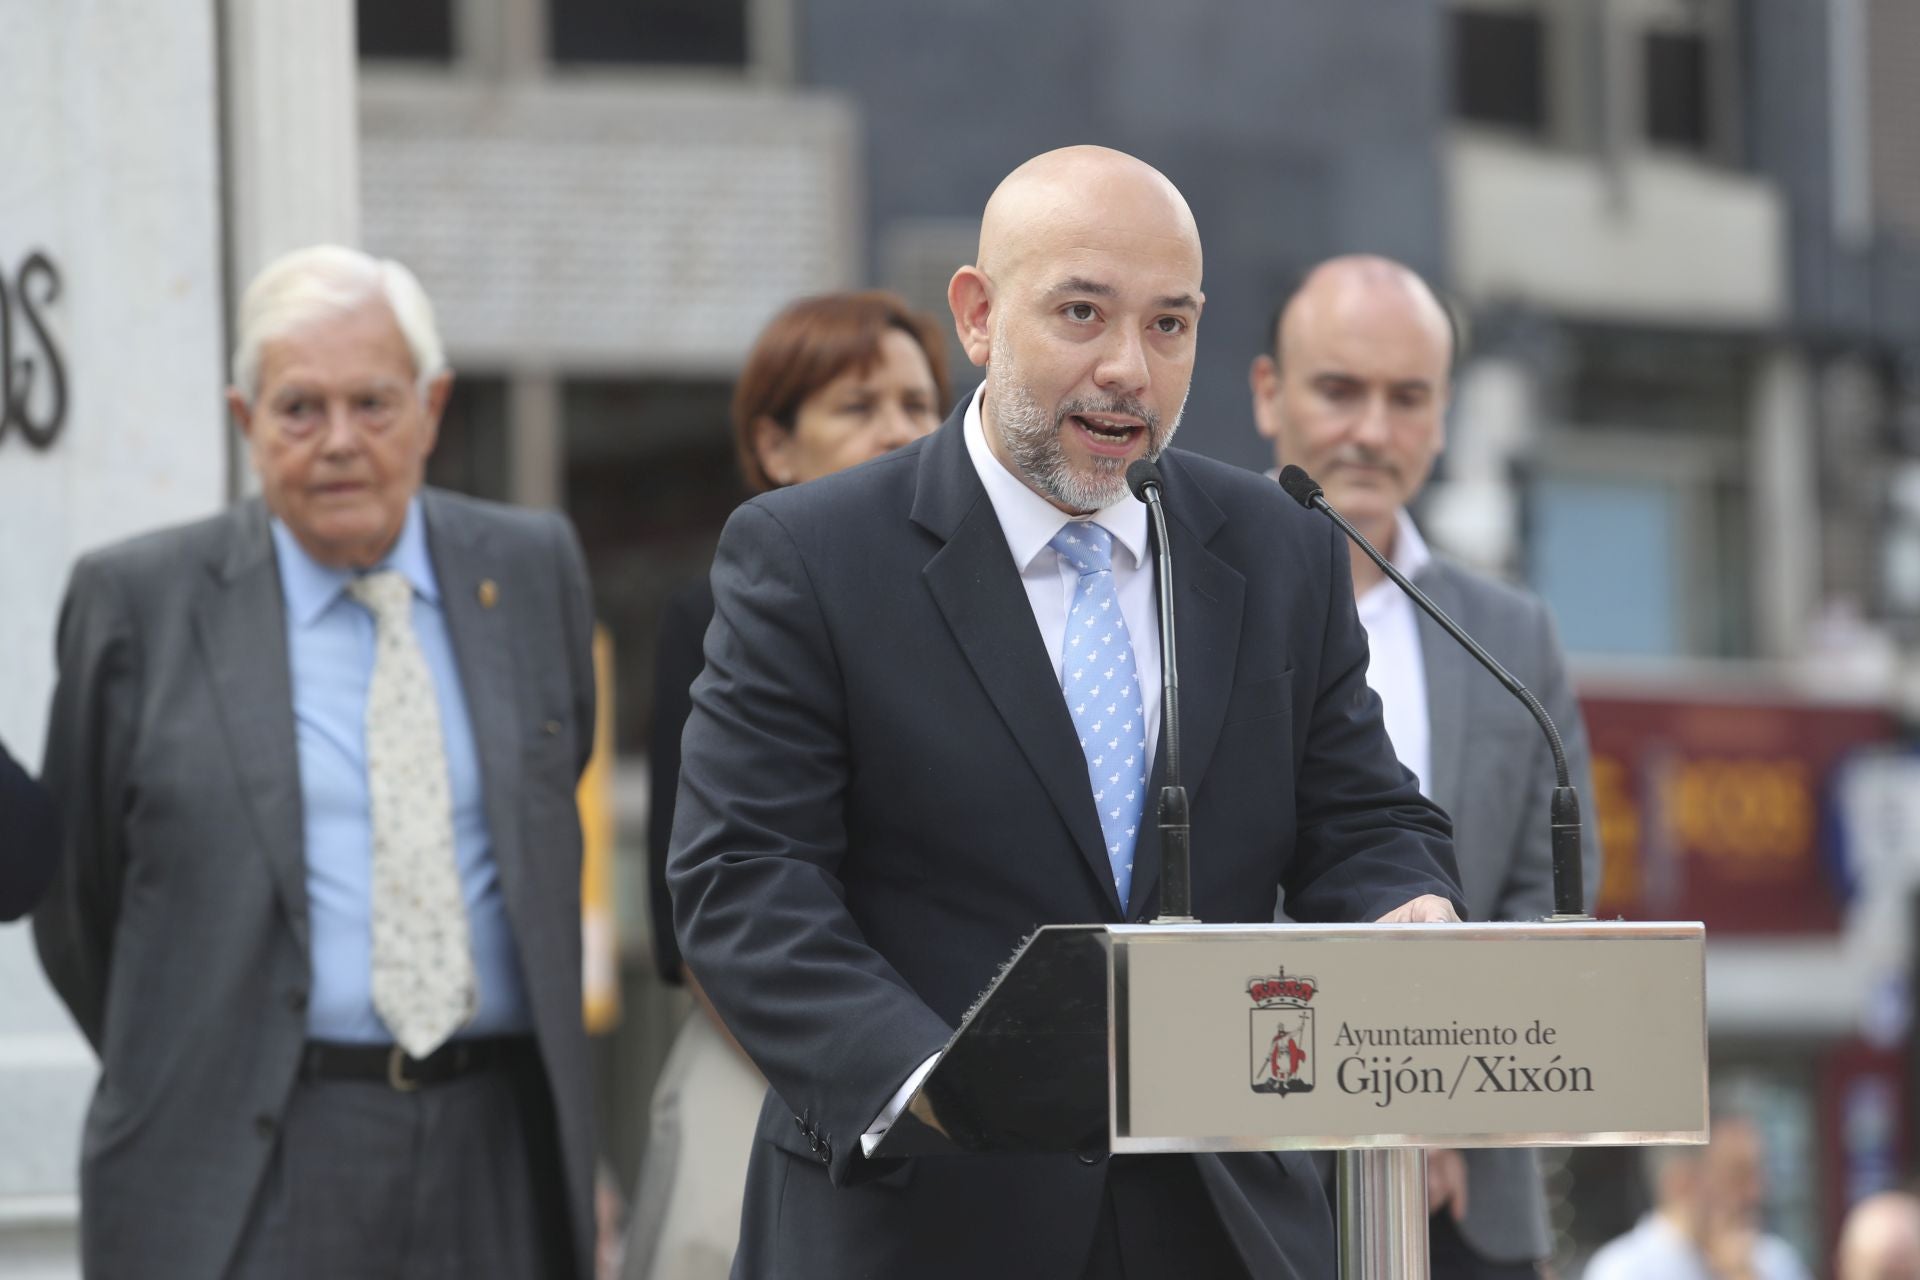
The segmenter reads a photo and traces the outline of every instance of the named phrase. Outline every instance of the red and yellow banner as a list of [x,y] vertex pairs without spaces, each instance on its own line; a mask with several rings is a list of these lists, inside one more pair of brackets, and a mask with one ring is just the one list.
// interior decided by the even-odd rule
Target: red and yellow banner
[[1895,738],[1894,718],[1880,709],[1778,701],[1665,699],[1595,695],[1581,698],[1593,752],[1593,795],[1584,799],[1596,814],[1606,858],[1596,914],[1605,918],[1702,920],[1711,933],[1822,934],[1838,929],[1841,908],[1821,820],[1835,766],[1852,751]]

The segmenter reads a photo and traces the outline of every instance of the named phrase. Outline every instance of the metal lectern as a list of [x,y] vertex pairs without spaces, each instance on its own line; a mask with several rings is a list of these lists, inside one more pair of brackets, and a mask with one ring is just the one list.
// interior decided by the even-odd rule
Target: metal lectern
[[1425,1277],[1427,1273],[1424,1148],[1702,1143],[1708,1137],[1703,928],[1700,924],[1573,921],[1534,924],[1049,926],[1030,937],[967,1016],[919,1090],[940,1124],[938,1130],[904,1113],[874,1152],[878,1158],[964,1152],[1203,1152],[1328,1149],[1342,1152],[1339,1222],[1343,1277]]

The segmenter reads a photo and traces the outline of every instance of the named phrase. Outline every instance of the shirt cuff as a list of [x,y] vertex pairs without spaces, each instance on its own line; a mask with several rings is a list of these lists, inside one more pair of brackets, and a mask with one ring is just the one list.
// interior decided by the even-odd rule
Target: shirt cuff
[[926,1059],[906,1080],[892,1096],[880,1114],[860,1139],[863,1156],[870,1156],[891,1126],[906,1106],[912,1095],[942,1055],[936,1052]]

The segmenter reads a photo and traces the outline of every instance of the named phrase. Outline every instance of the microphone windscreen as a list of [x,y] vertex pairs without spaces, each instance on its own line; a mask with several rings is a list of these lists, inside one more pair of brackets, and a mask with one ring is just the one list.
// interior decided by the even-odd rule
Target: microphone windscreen
[[1146,491],[1149,487],[1162,488],[1160,473],[1155,462],[1142,457],[1131,464],[1126,473],[1126,482],[1135,499],[1146,502]]
[[1312,499],[1323,492],[1322,488],[1301,468],[1296,465],[1288,465],[1281,470],[1278,479],[1280,485],[1287,494],[1304,507],[1311,507]]

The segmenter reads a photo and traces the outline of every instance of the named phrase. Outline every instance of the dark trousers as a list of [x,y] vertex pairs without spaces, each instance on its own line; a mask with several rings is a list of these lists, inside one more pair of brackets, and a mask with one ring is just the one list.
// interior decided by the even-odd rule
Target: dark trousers
[[297,1084],[229,1275],[232,1280],[511,1280],[574,1275],[563,1182],[543,1072],[531,1052],[520,1059],[446,1083],[401,1093],[377,1081],[317,1080]]
[[1093,1246],[1081,1280],[1247,1280],[1247,1271],[1219,1221],[1218,1215],[1189,1156],[1133,1156],[1114,1159],[1107,1183]]
[[1538,1280],[1539,1272],[1537,1265],[1531,1261],[1521,1262],[1494,1261],[1483,1258],[1461,1235],[1451,1215],[1445,1211],[1429,1216],[1429,1274],[1433,1280]]

